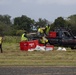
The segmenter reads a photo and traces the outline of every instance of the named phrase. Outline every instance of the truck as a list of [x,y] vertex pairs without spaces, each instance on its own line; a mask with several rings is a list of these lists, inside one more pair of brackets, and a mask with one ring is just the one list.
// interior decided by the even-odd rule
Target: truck
[[72,49],[76,49],[76,38],[73,34],[70,29],[64,28],[57,28],[52,31],[50,31],[48,36],[45,37],[51,42],[49,43],[55,46],[57,46],[70,47]]

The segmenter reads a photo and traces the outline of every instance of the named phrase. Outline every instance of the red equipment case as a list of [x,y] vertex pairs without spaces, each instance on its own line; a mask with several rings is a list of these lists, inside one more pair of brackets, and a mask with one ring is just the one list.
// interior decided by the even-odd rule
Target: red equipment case
[[49,32],[49,37],[54,38],[56,38],[56,32]]
[[38,40],[33,40],[29,41],[24,41],[20,42],[20,50],[24,51],[28,51],[28,49],[34,49],[38,44]]

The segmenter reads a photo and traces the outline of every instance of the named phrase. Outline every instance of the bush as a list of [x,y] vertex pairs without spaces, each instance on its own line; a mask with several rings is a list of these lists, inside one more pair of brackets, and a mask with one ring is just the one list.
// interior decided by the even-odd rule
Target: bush
[[21,38],[20,36],[4,36],[3,38],[3,42],[8,43],[19,43]]
[[17,30],[16,34],[17,36],[21,36],[24,31],[25,30]]

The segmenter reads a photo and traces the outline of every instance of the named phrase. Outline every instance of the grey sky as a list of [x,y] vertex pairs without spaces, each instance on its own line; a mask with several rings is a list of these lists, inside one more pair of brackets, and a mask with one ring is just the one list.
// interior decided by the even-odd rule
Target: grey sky
[[39,18],[45,19],[44,18],[50,21],[54,21],[56,18],[61,16],[64,17],[68,17],[68,16],[76,14],[76,0],[0,0],[0,14],[3,15],[7,14],[11,16],[12,18],[17,17],[24,15],[25,15],[37,21]]

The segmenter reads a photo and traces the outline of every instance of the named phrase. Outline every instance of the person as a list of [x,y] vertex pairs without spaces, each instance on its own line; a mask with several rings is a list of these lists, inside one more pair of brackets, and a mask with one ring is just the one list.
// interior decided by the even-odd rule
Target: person
[[38,34],[39,36],[43,36],[44,34],[44,32],[42,28],[40,26],[38,29]]
[[48,39],[47,39],[43,36],[44,37],[40,37],[39,42],[40,44],[44,44],[46,47],[47,42],[48,44]]
[[3,38],[4,37],[0,36],[0,45],[1,53],[3,53],[2,46]]
[[46,36],[47,35],[48,35],[50,31],[50,25],[48,24],[45,28],[44,32]]
[[26,31],[22,34],[21,39],[21,41],[28,41],[27,32]]

